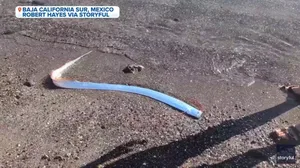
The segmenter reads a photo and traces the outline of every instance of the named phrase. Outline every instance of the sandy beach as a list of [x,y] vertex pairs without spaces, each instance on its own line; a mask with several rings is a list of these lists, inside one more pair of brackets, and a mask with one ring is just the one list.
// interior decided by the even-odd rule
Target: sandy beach
[[[196,167],[274,167],[275,144],[268,136],[274,129],[285,127],[300,121],[300,110],[296,102],[278,89],[279,84],[300,84],[300,2],[275,0],[245,1],[205,0],[201,1],[167,0],[156,1],[136,0],[119,1],[69,0],[8,1],[0,0],[0,145],[0,167],[6,168],[29,167],[49,168],[58,167]],[[201,119],[193,119],[166,105],[146,97],[127,93],[106,91],[62,89],[54,87],[48,75],[51,71],[89,51],[94,51],[81,60],[64,75],[75,80],[134,85],[154,89],[179,98],[187,102],[195,99],[205,108]],[[120,17],[116,19],[20,19],[15,17],[15,6],[38,5],[42,6],[71,5],[98,6],[111,5],[120,7]],[[121,71],[129,64],[139,64],[145,67],[141,72],[132,74]],[[294,167],[298,165],[277,165],[277,167]],[[295,148],[299,160],[299,147]]]

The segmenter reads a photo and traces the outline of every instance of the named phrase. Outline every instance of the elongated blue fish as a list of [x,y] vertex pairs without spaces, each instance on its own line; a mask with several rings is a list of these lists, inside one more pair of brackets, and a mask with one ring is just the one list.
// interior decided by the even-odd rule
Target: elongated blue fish
[[138,94],[141,95],[149,97],[164,103],[181,111],[191,116],[196,118],[200,118],[202,111],[201,111],[190,105],[180,100],[165,94],[146,88],[139,87],[135,86],[130,86],[118,84],[97,83],[91,82],[84,82],[62,78],[62,75],[65,70],[72,65],[78,60],[92,52],[92,51],[89,52],[81,56],[76,59],[66,63],[66,64],[61,67],[57,69],[52,71],[50,75],[52,80],[55,85],[62,88],[77,89],[89,89],[100,90],[119,91]]

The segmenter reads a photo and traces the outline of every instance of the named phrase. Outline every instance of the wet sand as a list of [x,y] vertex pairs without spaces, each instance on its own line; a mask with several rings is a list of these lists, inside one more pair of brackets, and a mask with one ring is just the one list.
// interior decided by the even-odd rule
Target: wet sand
[[[300,120],[298,105],[278,89],[278,85],[286,83],[299,83],[300,23],[300,3],[295,1],[260,1],[246,2],[241,0],[233,2],[216,0],[212,1],[183,1],[175,0],[153,1],[100,1],[62,1],[38,0],[30,3],[45,5],[115,5],[120,7],[122,16],[118,19],[18,19],[14,17],[14,8],[18,5],[30,5],[29,1],[25,2],[0,1],[0,35],[0,134],[0,167],[94,167],[100,165],[111,167],[205,167],[255,167],[273,167],[268,158],[275,154],[275,146],[267,136],[275,128],[288,126]],[[127,93],[84,90],[55,89],[48,78],[48,73],[69,61],[91,50],[94,51],[73,67],[65,75],[70,78],[98,82],[130,84],[151,88],[179,97],[184,100],[197,99],[204,107],[204,113],[201,119],[195,120],[163,104],[148,98]],[[123,74],[122,69],[131,63],[142,64],[145,68],[142,72],[134,74]]]

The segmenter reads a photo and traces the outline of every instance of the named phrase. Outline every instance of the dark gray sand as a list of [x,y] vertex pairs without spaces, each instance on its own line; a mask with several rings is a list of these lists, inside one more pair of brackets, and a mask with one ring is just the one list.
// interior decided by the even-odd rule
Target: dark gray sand
[[[267,136],[273,129],[284,127],[297,122],[300,118],[299,109],[293,100],[287,99],[286,95],[278,89],[278,85],[288,83],[296,84],[300,82],[299,74],[300,34],[300,2],[291,0],[259,0],[251,1],[205,0],[201,1],[169,0],[159,1],[133,0],[129,1],[63,0],[11,1],[0,1],[0,136],[0,167],[98,167],[206,167],[274,167],[275,145]],[[197,99],[204,107],[204,113],[201,119],[195,120],[161,103],[145,97],[125,93],[82,90],[57,89],[51,85],[48,76],[50,71],[91,50],[94,51],[73,67],[65,75],[73,78],[98,82],[133,84],[151,88],[179,97],[184,100]],[[115,5],[120,7],[121,15],[119,19],[18,19],[14,17],[14,8],[18,5]],[[121,71],[129,64],[142,64],[146,68],[137,74],[125,74]],[[278,167],[295,167],[298,165],[278,165]],[[297,147],[298,159],[299,161],[299,148]]]

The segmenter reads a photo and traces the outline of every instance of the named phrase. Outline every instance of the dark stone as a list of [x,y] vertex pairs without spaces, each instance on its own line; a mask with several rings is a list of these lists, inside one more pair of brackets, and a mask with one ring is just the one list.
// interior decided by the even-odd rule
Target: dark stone
[[31,87],[32,85],[32,83],[28,81],[27,81],[23,83],[24,86]]
[[62,161],[64,159],[60,156],[56,156],[55,155],[54,160]]
[[44,155],[40,158],[43,160],[49,159],[49,156],[48,155]]

